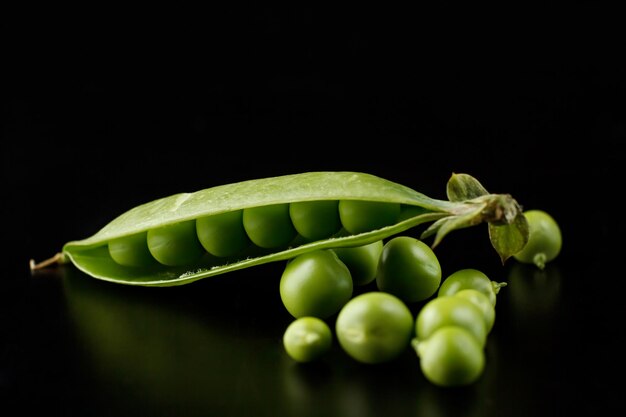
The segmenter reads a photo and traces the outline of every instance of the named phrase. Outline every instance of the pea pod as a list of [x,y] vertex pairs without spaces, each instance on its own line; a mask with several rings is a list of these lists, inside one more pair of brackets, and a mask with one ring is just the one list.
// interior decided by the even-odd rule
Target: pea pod
[[[246,181],[218,186],[190,193],[177,194],[140,205],[120,215],[90,237],[65,243],[61,252],[49,260],[37,264],[31,260],[31,271],[51,264],[70,263],[92,277],[121,284],[148,286],[170,286],[186,284],[201,279],[266,263],[290,259],[300,254],[319,249],[358,246],[375,242],[428,222],[436,222],[422,234],[426,237],[436,233],[433,248],[451,231],[485,222],[503,227],[513,227],[520,231],[513,236],[520,236],[518,240],[506,239],[506,247],[498,246],[502,239],[491,242],[504,261],[503,253],[520,250],[527,241],[528,232],[520,221],[521,208],[509,194],[468,194],[464,201],[459,193],[448,201],[431,198],[406,186],[366,173],[341,171],[337,172],[308,172]],[[348,201],[372,203],[368,209],[381,203],[400,208],[396,216],[383,225],[374,223],[371,230],[348,232],[345,226],[329,237],[312,240],[297,233],[287,244],[258,246],[253,243],[228,256],[216,256],[208,252],[184,265],[176,263],[144,262],[127,266],[114,261],[108,243],[145,234],[150,237],[156,229],[160,231],[210,216],[216,216],[239,211],[245,212],[272,206],[289,215],[288,205],[300,202]],[[448,184],[478,184],[477,180],[467,174],[453,174]],[[200,245],[195,240],[192,245],[194,252]],[[455,189],[468,188],[456,185]],[[181,231],[176,237],[185,236]]]

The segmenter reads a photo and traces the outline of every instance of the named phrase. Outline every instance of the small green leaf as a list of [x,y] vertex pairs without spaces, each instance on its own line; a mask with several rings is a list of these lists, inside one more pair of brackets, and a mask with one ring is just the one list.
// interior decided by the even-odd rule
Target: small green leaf
[[435,233],[436,232],[435,240],[432,245],[433,248],[437,246],[443,239],[446,236],[452,231],[473,226],[482,222],[483,218],[481,214],[484,204],[482,205],[477,205],[465,214],[445,217],[436,222],[422,234],[422,239]]
[[444,223],[448,221],[448,217],[444,217],[437,220],[433,223],[425,230],[423,232],[420,237],[421,241],[437,233]]
[[477,179],[467,174],[459,174],[453,173],[447,184],[447,188],[446,190],[449,201],[456,202],[469,200],[488,194],[488,192]]
[[489,234],[492,245],[499,255],[503,264],[511,256],[523,249],[528,241],[529,233],[529,229],[527,221],[523,214],[519,213],[514,219],[511,224],[497,225],[489,222]]

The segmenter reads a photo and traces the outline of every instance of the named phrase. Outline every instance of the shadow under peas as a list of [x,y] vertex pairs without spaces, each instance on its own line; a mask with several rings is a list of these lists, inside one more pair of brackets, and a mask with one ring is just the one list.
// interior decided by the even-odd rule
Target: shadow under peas
[[[68,322],[74,329],[80,352],[74,360],[82,371],[79,377],[88,388],[86,402],[108,413],[149,413],[156,416],[183,413],[187,416],[204,415],[295,415],[304,416],[337,415],[361,417],[428,412],[433,415],[476,416],[485,407],[478,385],[448,391],[434,387],[422,376],[416,354],[410,349],[391,362],[375,365],[360,364],[343,352],[335,339],[331,351],[314,363],[298,364],[284,353],[282,338],[284,330],[293,319],[284,309],[278,296],[278,280],[260,276],[266,274],[278,277],[282,263],[270,267],[232,274],[179,287],[155,288],[125,286],[95,280],[72,268],[63,270],[63,289],[68,311]],[[334,316],[328,322],[333,328]]]
[[[95,280],[71,268],[66,268],[63,282],[70,324],[74,327],[81,350],[80,359],[84,377],[90,379],[94,403],[109,410],[147,412],[153,415],[169,415],[182,412],[186,415],[229,414],[241,412],[253,415],[256,409],[269,409],[280,402],[275,386],[276,378],[282,374],[279,365],[281,359],[280,330],[289,320],[287,315],[272,309],[255,309],[251,298],[263,297],[263,293],[236,295],[237,285],[248,281],[237,283],[238,276],[230,276],[231,282],[216,281],[208,284],[165,289],[122,286]],[[247,402],[240,401],[244,395]]]
[[561,317],[562,311],[560,303],[561,297],[561,272],[557,264],[549,264],[542,270],[531,264],[516,263],[511,266],[507,279],[508,304],[509,313],[514,325],[520,330],[518,334],[521,342],[553,333],[558,326],[558,322]]
[[557,263],[548,264],[543,271],[532,265],[513,262],[506,279],[507,286],[503,288],[496,309],[496,326],[494,326],[494,342],[490,347],[490,369],[493,373],[493,384],[500,384],[495,406],[505,415],[526,415],[533,410],[538,415],[559,415],[568,408],[564,388],[568,382],[566,374],[568,368],[565,341],[568,337],[561,323],[563,316],[561,285],[563,276]]

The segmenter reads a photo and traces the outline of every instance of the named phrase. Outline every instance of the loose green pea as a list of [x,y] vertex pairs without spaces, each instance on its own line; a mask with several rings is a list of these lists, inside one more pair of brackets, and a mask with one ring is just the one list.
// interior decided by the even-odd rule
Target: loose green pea
[[251,241],[256,245],[262,248],[272,249],[288,245],[296,236],[297,232],[292,223],[289,213],[289,203],[285,203],[243,209],[243,224],[246,232]]
[[354,285],[363,286],[375,280],[379,261],[383,246],[383,241],[379,240],[370,244],[354,247],[338,248],[332,249],[343,263],[347,266],[350,271]]
[[378,202],[355,200],[341,200],[339,203],[339,213],[342,225],[350,234],[356,234],[370,231],[390,225],[397,221],[400,215],[401,209],[401,205],[396,203]]
[[190,220],[149,230],[147,233],[147,242],[149,250],[153,257],[162,264],[170,266],[190,265],[199,260],[205,252],[197,237],[196,230],[195,220]]
[[148,266],[156,263],[148,248],[147,239],[147,232],[143,232],[115,239],[109,242],[108,246],[110,255],[115,262],[121,265],[135,267]]
[[327,323],[316,317],[302,317],[293,321],[286,329],[283,336],[283,345],[285,350],[290,357],[296,361],[304,363],[314,361],[329,351],[332,346],[332,333]]
[[483,347],[472,334],[462,327],[454,326],[446,326],[437,330],[426,340],[414,340],[413,345],[420,360],[420,367],[424,376],[435,385],[443,387],[450,387],[467,386],[477,381],[484,371],[485,365],[485,353]]
[[234,255],[240,252],[250,245],[250,241],[243,226],[243,210],[232,211],[214,215],[201,217],[196,220],[196,229],[198,238],[205,250],[213,255],[220,257],[224,257]]
[[362,363],[375,364],[389,361],[399,356],[410,344],[413,331],[413,318],[409,309],[398,297],[384,292],[373,291],[361,294],[353,298],[340,310],[335,323],[335,332],[340,345],[349,356]]
[[407,236],[400,236],[391,239],[384,245],[378,266],[376,282],[379,289],[397,296],[406,302],[415,302],[424,300],[434,295],[440,285],[442,273],[440,263],[431,248],[420,240]]
[[491,331],[495,322],[495,308],[489,299],[487,295],[475,289],[463,289],[454,294],[455,297],[461,297],[466,299],[472,302],[483,314],[485,321],[487,333]]
[[562,245],[562,236],[560,228],[557,222],[551,215],[544,211],[540,210],[530,210],[523,213],[528,221],[529,231],[529,239],[524,248],[513,256],[518,262],[533,264],[539,268],[544,269],[546,264],[554,259],[559,255]]
[[341,222],[339,217],[338,206],[339,202],[336,200],[311,201],[291,203],[289,207],[290,216],[293,224],[298,233],[305,238],[311,240],[317,240],[327,238],[333,235],[339,231],[341,227]]
[[457,326],[462,327],[472,334],[481,345],[484,346],[487,338],[487,330],[485,321],[482,311],[472,302],[462,297],[450,296],[440,296],[427,302],[418,313],[415,323],[415,333],[418,340],[425,340],[431,336],[437,329],[447,326]]
[[316,250],[295,257],[287,264],[282,274],[279,287],[281,300],[289,313],[296,318],[311,316],[325,319],[338,312],[352,296],[353,286],[351,275],[346,265],[342,263],[332,250]]
[[491,280],[486,274],[479,270],[471,268],[467,268],[458,270],[448,276],[441,284],[438,291],[438,296],[453,295],[463,289],[475,289],[480,291],[487,295],[492,304],[496,306],[496,297],[502,287],[507,286],[506,282],[496,282]]

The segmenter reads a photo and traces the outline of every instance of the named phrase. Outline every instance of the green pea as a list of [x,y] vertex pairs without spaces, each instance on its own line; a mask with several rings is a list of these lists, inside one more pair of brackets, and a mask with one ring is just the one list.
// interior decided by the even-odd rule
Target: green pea
[[147,232],[143,232],[111,240],[108,244],[108,247],[110,255],[115,262],[121,265],[134,267],[149,266],[156,263],[148,248],[147,241]]
[[409,346],[413,332],[413,317],[408,307],[398,298],[392,294],[376,291],[361,294],[353,298],[340,310],[335,323],[335,331],[339,344],[348,355],[359,362],[373,364],[387,362],[397,357]]
[[285,203],[243,209],[243,224],[246,232],[251,241],[256,245],[262,248],[271,249],[286,246],[296,237],[297,233],[291,221],[289,213],[289,203]]
[[438,386],[445,387],[456,387],[469,385],[477,381],[484,372],[485,364],[485,353],[483,347],[472,334],[462,327],[454,326],[445,326],[435,331],[428,339],[421,341],[414,341],[413,345],[420,360],[420,367],[423,374],[429,381]]
[[454,294],[455,297],[461,297],[466,299],[472,302],[482,312],[485,322],[487,333],[491,331],[495,322],[495,308],[487,296],[483,293],[475,289],[463,289]]
[[432,296],[438,290],[441,280],[442,272],[439,261],[430,247],[418,239],[406,236],[400,236],[391,239],[384,245],[378,266],[376,282],[379,289],[397,296],[406,302],[415,302],[424,300]]
[[562,236],[560,228],[557,222],[551,215],[544,211],[540,210],[530,210],[523,213],[528,221],[529,231],[529,240],[523,249],[512,256],[520,262],[536,265],[539,269],[545,269],[545,264],[555,259],[559,254],[562,246]]
[[289,209],[292,222],[298,233],[305,238],[311,240],[317,240],[327,238],[333,235],[339,231],[341,227],[341,222],[339,217],[338,206],[339,202],[336,200],[322,200],[318,201],[311,201],[291,203]]
[[352,278],[348,269],[332,250],[317,250],[294,257],[286,266],[280,280],[280,296],[284,306],[291,315],[297,318],[311,316],[324,319],[338,312],[351,297],[353,290]]
[[286,329],[283,336],[283,346],[288,355],[297,362],[310,362],[317,359],[329,351],[332,346],[332,333],[327,323],[316,317],[302,317],[293,321]]
[[487,330],[485,321],[482,311],[472,302],[462,297],[448,296],[440,296],[429,301],[422,307],[417,316],[415,323],[415,333],[418,340],[424,340],[428,338],[438,329],[447,326],[457,326],[462,327],[471,333],[482,346],[484,346],[487,338]]
[[399,218],[401,210],[401,205],[394,203],[368,201],[354,200],[341,200],[338,207],[341,222],[344,228],[351,234],[356,234],[370,231],[391,225]]
[[339,248],[333,249],[343,263],[347,266],[350,271],[354,285],[362,286],[374,281],[376,277],[376,273],[380,257],[383,247],[383,241],[379,240],[370,244],[353,247]]
[[448,276],[441,284],[438,291],[438,296],[453,295],[463,289],[475,289],[487,295],[493,306],[496,306],[496,297],[502,287],[507,286],[506,282],[496,282],[491,280],[486,274],[479,270],[471,268],[467,268],[458,270]]
[[251,244],[248,238],[242,222],[243,213],[242,209],[237,211],[227,212],[215,215],[201,217],[196,220],[196,229],[198,238],[205,250],[213,255],[220,257],[224,257],[234,255],[242,251]]
[[196,230],[195,220],[190,220],[149,230],[147,233],[147,242],[149,250],[153,257],[160,263],[167,266],[190,265],[199,260],[205,252],[197,237]]

